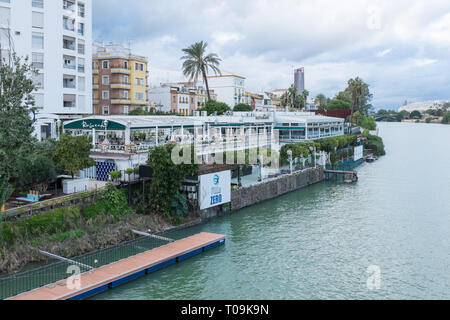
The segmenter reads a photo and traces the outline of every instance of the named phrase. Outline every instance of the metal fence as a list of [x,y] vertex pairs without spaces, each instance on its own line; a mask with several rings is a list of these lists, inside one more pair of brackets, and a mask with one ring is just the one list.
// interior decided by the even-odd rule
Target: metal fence
[[[41,287],[53,285],[74,275],[67,271],[69,267],[79,266],[81,273],[89,271],[88,265],[94,269],[143,253],[149,250],[157,248],[167,244],[168,242],[163,240],[146,237],[141,237],[134,240],[79,256],[71,259],[74,263],[60,261],[31,270],[24,272],[8,276],[0,279],[0,300],[6,299]],[[171,233],[171,239],[178,240],[183,238],[182,234]]]

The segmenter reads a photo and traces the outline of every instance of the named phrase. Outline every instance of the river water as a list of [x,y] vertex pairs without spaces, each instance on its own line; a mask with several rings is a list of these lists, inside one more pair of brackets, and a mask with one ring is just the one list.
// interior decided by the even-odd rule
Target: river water
[[225,246],[213,250],[98,296],[94,299],[355,299],[450,299],[450,126],[432,124],[380,123],[379,127],[386,146],[387,155],[373,164],[364,164],[359,169],[359,183],[350,185],[328,182],[319,184],[211,221],[206,224],[183,231],[190,234],[202,231],[224,234],[228,237]]

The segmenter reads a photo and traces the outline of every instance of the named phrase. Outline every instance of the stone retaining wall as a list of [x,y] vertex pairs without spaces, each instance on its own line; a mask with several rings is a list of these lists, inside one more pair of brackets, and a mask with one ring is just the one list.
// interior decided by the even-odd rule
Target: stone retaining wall
[[313,169],[308,169],[304,171],[294,173],[291,175],[286,175],[274,180],[273,180],[249,187],[235,190],[232,191],[231,200],[231,210],[234,211],[265,201],[308,186],[323,181],[325,178],[324,170],[321,168]]

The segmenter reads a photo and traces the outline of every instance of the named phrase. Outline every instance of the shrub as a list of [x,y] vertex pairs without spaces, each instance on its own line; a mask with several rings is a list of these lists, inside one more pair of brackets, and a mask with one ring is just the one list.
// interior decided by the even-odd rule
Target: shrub
[[115,179],[120,179],[122,175],[121,171],[113,171],[109,173],[111,174],[110,175],[112,179],[117,180]]
[[364,142],[364,147],[373,151],[376,155],[381,156],[385,155],[386,154],[385,149],[385,147],[382,139],[379,137],[371,135],[368,135],[368,140]]
[[111,216],[117,219],[131,214],[131,209],[128,205],[127,198],[125,194],[122,190],[118,190],[114,185],[108,184],[106,190],[100,196],[100,200],[96,203],[87,208],[83,209],[83,214],[86,220],[89,220],[95,218],[100,215]]

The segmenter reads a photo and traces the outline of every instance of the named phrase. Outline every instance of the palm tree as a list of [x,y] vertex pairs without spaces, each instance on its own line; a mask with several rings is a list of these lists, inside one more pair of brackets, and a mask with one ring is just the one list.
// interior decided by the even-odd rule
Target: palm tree
[[208,82],[207,75],[210,69],[216,74],[222,74],[218,67],[221,60],[218,55],[214,53],[206,54],[207,42],[200,41],[194,44],[187,48],[181,50],[186,54],[180,60],[184,60],[183,67],[183,74],[187,77],[192,81],[197,82],[199,77],[202,76],[205,83],[206,88],[207,92],[208,100],[212,100],[211,99]]
[[325,95],[323,94],[318,94],[315,99],[315,101],[314,101],[316,105],[319,105],[319,108],[322,109],[323,109],[323,107],[327,105],[327,99]]
[[362,105],[364,98],[364,93],[366,84],[358,77],[354,78],[356,79],[350,79],[348,83],[348,88],[350,93],[351,103],[350,131],[351,130],[353,125],[353,117],[355,106],[358,110],[361,105]]

